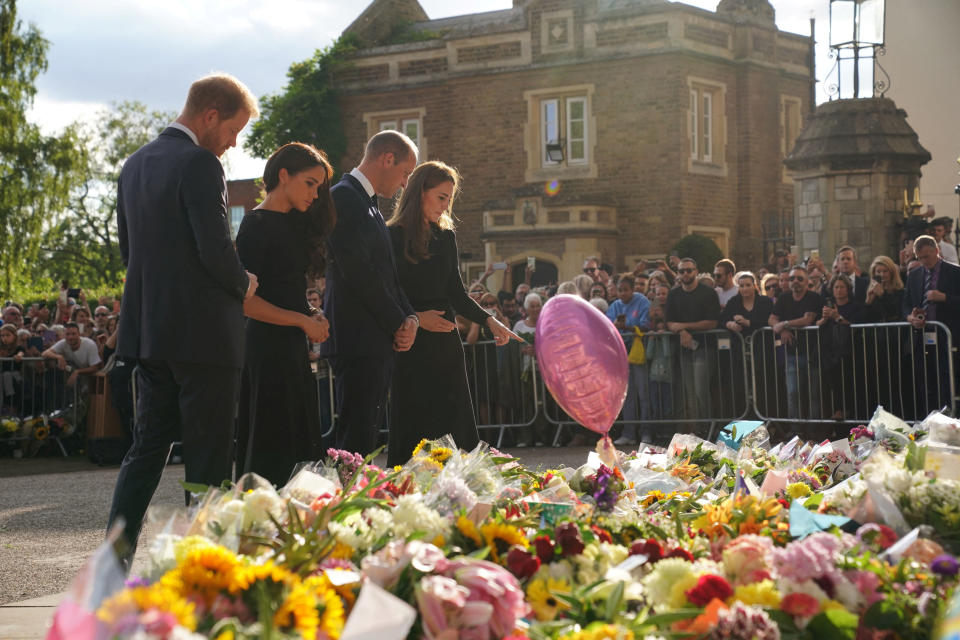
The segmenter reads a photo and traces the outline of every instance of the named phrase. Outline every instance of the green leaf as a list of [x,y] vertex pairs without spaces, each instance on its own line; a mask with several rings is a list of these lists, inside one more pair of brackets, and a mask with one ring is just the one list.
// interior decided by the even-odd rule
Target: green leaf
[[605,606],[605,620],[612,621],[620,610],[623,601],[624,587],[624,582],[618,581],[612,592],[608,595]]
[[818,640],[854,640],[859,621],[856,615],[843,609],[830,609],[812,618],[807,628],[810,635]]
[[201,495],[207,492],[210,488],[210,486],[205,484],[199,483],[194,483],[188,482],[181,480],[179,483],[185,491],[195,494]]
[[902,628],[904,621],[904,611],[894,603],[889,600],[885,599],[876,602],[870,606],[864,615],[863,622],[867,626],[882,630],[896,630]]

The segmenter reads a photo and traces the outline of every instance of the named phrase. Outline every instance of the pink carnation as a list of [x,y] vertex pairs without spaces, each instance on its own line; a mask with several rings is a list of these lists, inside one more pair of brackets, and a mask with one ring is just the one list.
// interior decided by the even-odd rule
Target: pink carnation
[[825,532],[818,532],[804,539],[792,542],[783,549],[773,549],[774,566],[779,576],[789,578],[797,582],[825,578],[834,583],[842,577],[836,565],[842,554],[854,545],[856,539],[845,533],[841,537]]

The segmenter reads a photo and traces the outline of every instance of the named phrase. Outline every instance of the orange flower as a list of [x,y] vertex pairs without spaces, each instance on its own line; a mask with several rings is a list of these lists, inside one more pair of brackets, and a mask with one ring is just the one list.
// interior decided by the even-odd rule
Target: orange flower
[[689,634],[705,634],[710,632],[716,624],[719,616],[719,612],[728,608],[726,604],[718,598],[714,598],[705,608],[703,613],[692,619],[682,620],[673,624],[674,630],[683,632]]

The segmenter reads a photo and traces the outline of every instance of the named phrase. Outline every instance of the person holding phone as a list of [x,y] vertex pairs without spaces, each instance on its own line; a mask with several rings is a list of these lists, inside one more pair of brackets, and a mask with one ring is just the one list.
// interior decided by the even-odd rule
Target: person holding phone
[[471,450],[479,441],[464,364],[464,352],[455,322],[455,312],[489,329],[496,344],[501,347],[511,340],[523,341],[468,295],[461,280],[452,209],[460,178],[457,170],[437,160],[418,165],[411,174],[396,209],[387,224],[397,265],[399,281],[418,317],[419,329],[411,350],[398,353],[392,385],[392,422],[390,427],[387,464],[391,466],[406,463],[421,438],[435,439],[449,433],[460,448]]
[[870,265],[871,283],[868,287],[865,300],[866,306],[865,319],[870,322],[895,322],[900,321],[904,289],[899,270],[891,258],[882,255],[876,257]]
[[925,388],[925,396],[920,390],[918,417],[923,417],[928,412],[949,403],[954,390],[950,389],[949,379],[948,357],[953,357],[956,371],[957,352],[950,354],[946,351],[948,342],[942,330],[926,323],[933,321],[941,323],[949,329],[955,341],[960,334],[960,268],[941,259],[938,242],[931,235],[921,235],[914,242],[914,251],[922,267],[912,270],[908,275],[901,310],[903,317],[915,328],[913,339],[914,350],[918,357],[913,358],[917,380],[937,380],[936,384],[931,383],[917,385],[919,390]]

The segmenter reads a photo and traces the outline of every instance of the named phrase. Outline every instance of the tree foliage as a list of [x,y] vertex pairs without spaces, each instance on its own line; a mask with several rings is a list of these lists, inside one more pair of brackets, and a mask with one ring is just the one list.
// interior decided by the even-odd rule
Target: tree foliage
[[707,237],[699,234],[694,233],[683,237],[674,245],[673,249],[682,258],[686,257],[693,258],[696,262],[700,271],[712,273],[712,270],[717,261],[723,258],[723,254],[714,241]]
[[334,84],[334,74],[345,66],[350,53],[357,48],[353,36],[344,35],[329,47],[317,51],[310,59],[292,64],[287,72],[288,84],[281,93],[264,96],[261,100],[261,117],[253,124],[252,131],[245,143],[245,148],[257,157],[266,158],[281,145],[296,141],[308,143],[324,150],[336,168],[346,152],[346,141]]
[[69,127],[60,136],[47,136],[25,118],[36,92],[35,79],[46,70],[49,44],[32,24],[25,29],[17,17],[15,0],[0,0],[0,256],[0,285],[8,295],[24,275],[30,276],[35,271],[45,225],[67,206],[71,192],[82,180],[83,155],[76,127]]
[[84,161],[82,182],[71,195],[67,209],[45,232],[43,244],[43,271],[55,282],[64,279],[89,287],[119,285],[125,270],[120,256],[115,215],[118,177],[124,161],[139,148],[154,138],[175,117],[175,113],[152,110],[140,102],[121,102],[100,113],[93,124],[79,128]]

